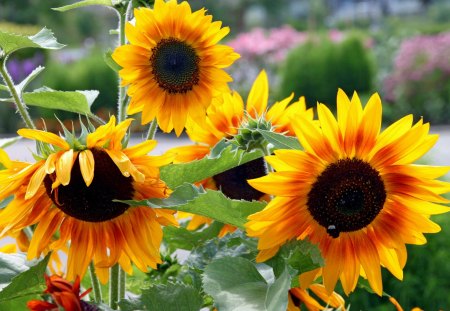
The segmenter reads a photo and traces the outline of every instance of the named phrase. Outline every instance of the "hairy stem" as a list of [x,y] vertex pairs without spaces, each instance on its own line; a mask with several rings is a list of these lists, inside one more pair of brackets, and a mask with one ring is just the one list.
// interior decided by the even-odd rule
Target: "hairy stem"
[[157,127],[157,123],[156,119],[157,118],[153,119],[149,126],[149,129],[147,135],[147,140],[153,140],[155,138]]
[[118,264],[115,264],[114,266],[110,268],[109,290],[109,305],[111,309],[116,310],[118,309],[119,293],[119,270],[120,268]]
[[[119,74],[118,81],[118,88],[119,92],[118,97],[118,122],[125,120],[126,116],[126,108],[127,102],[126,98],[125,89],[121,84],[122,80]],[[125,26],[127,21],[127,17],[126,10],[118,10],[119,21],[118,30],[118,40],[119,38],[118,45],[121,46],[126,43],[125,32]]]
[[8,72],[6,66],[6,57],[0,60],[0,73],[8,88],[10,93],[14,100],[17,109],[23,120],[28,128],[34,129],[36,128],[27,110],[26,104],[23,101],[21,92],[19,92],[15,86],[13,81]]
[[92,287],[93,289],[94,299],[95,303],[101,303],[102,301],[102,296],[100,284],[97,276],[95,272],[95,268],[93,262],[91,262],[89,266],[89,269]]

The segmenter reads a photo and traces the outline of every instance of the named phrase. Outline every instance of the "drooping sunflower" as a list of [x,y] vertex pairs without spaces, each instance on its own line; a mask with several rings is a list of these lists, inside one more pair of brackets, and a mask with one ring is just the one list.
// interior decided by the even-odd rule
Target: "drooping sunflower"
[[127,113],[132,114],[142,111],[142,123],[146,124],[156,118],[161,129],[166,132],[174,130],[179,136],[189,119],[203,124],[206,110],[212,98],[223,92],[229,91],[227,83],[233,80],[223,69],[231,65],[239,56],[231,47],[216,44],[229,33],[229,27],[221,27],[222,23],[218,21],[212,22],[212,15],[206,15],[205,9],[192,12],[188,3],[184,1],[179,4],[174,0],[167,2],[160,0],[155,0],[154,9],[140,8],[135,10],[135,25],[127,24],[125,31],[130,44],[118,47],[111,56],[122,68],[119,73],[122,79],[122,85],[129,85],[128,94],[131,98]]
[[345,302],[343,298],[338,293],[334,292],[330,295],[327,292],[323,285],[319,284],[312,284],[308,287],[308,291],[299,287],[295,288],[290,288],[288,296],[288,306],[287,311],[298,311],[302,310],[300,306],[304,305],[308,311],[318,311],[327,310],[326,306],[322,306],[320,302],[309,294],[312,292],[325,303],[327,307],[340,308],[339,310],[345,311]]
[[149,267],[156,268],[156,264],[161,262],[159,251],[162,235],[161,225],[176,224],[172,211],[141,206],[133,207],[113,200],[141,200],[147,198],[166,198],[170,192],[164,182],[159,179],[159,167],[170,163],[173,159],[172,155],[152,156],[146,155],[156,146],[156,141],[146,141],[128,148],[123,148],[122,141],[132,120],[128,119],[116,125],[113,116],[107,124],[99,127],[92,133],[82,135],[78,140],[73,137],[64,139],[52,133],[38,130],[22,129],[18,131],[19,135],[45,143],[41,160],[33,164],[12,160],[11,166],[0,172],[0,200],[14,194],[14,198],[1,213],[0,226],[0,236],[37,224],[28,251],[28,258],[35,258],[48,251],[62,249],[70,241],[67,269],[67,280],[74,280],[76,275],[83,276],[90,262],[94,262],[99,279],[106,284],[108,277],[108,268],[118,262],[127,273],[132,273],[131,261],[144,272]]
[[337,120],[324,104],[317,106],[320,126],[301,116],[293,120],[295,132],[304,150],[278,150],[266,159],[276,171],[267,176],[249,181],[252,186],[261,191],[276,196],[265,209],[250,216],[246,228],[249,236],[258,237],[259,261],[264,261],[273,256],[286,241],[293,239],[308,239],[319,246],[326,263],[322,270],[305,273],[305,279],[313,280],[318,272],[322,274],[324,286],[330,294],[339,278],[346,294],[354,290],[360,274],[366,277],[376,294],[382,294],[381,266],[386,267],[397,278],[402,279],[407,256],[405,244],[425,244],[426,240],[423,234],[438,232],[441,228],[429,219],[429,215],[447,212],[449,208],[440,204],[449,202],[440,195],[450,190],[450,184],[435,179],[447,173],[450,168],[412,164],[427,152],[437,141],[438,135],[429,135],[429,125],[421,120],[414,124],[412,115],[406,116],[380,132],[382,107],[380,97],[374,93],[363,110],[356,92],[351,99],[340,89],[337,96]]
[[[270,123],[274,131],[288,135],[295,135],[289,119],[298,115],[302,115],[309,120],[313,120],[313,110],[306,108],[304,97],[300,97],[298,101],[292,103],[293,95],[273,104],[268,110],[269,86],[267,74],[263,69],[254,81],[245,106],[241,96],[236,91],[225,93],[214,99],[212,103],[208,108],[206,122],[201,126],[197,124],[191,124],[187,128],[187,135],[197,144],[173,148],[169,151],[177,154],[175,162],[183,163],[201,159],[210,154],[211,149],[223,138],[231,138],[238,133],[239,129],[245,126],[249,119],[261,119]],[[258,200],[263,199],[268,200],[268,196],[248,185],[247,180],[266,175],[267,171],[264,160],[259,158],[199,182],[206,189],[221,190],[228,198],[240,200]],[[204,224],[209,224],[213,221],[206,217],[194,214],[187,228],[192,231]],[[235,230],[233,226],[225,225],[219,236]],[[187,213],[178,213],[184,217]]]

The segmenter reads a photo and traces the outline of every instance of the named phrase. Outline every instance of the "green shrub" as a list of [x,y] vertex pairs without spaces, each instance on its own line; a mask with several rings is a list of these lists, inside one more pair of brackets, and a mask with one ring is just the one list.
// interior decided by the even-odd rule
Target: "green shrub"
[[292,91],[298,96],[305,95],[308,105],[314,105],[317,101],[325,103],[332,107],[335,105],[337,92],[338,88],[342,88],[347,94],[352,94],[354,90],[360,93],[370,92],[373,80],[373,69],[371,57],[368,51],[364,46],[360,38],[355,36],[351,36],[339,43],[334,43],[328,40],[312,40],[291,51],[288,56],[281,72],[280,98],[289,95]]

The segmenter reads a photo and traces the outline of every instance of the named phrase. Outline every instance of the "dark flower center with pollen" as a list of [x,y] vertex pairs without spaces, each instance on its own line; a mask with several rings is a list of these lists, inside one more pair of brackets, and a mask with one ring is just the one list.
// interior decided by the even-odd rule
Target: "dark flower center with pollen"
[[212,177],[218,189],[220,189],[228,198],[239,200],[243,199],[248,201],[260,199],[264,194],[250,186],[247,182],[247,179],[251,179],[261,177],[267,175],[267,170],[265,162],[263,158],[258,158],[216,175]]
[[150,59],[152,73],[154,76],[156,81],[161,88],[170,93],[186,93],[199,83],[199,63],[200,59],[196,53],[195,49],[186,43],[174,38],[167,39],[162,39],[152,50],[152,55]]
[[313,217],[319,224],[327,229],[328,234],[334,238],[337,238],[341,232],[349,232],[358,230],[365,227],[371,223],[383,208],[386,198],[386,193],[384,184],[378,172],[373,168],[368,163],[358,159],[352,159],[346,158],[329,165],[318,177],[309,192],[307,204],[308,209]]
[[129,207],[127,204],[112,201],[116,199],[121,200],[129,200],[133,198],[134,191],[132,183],[132,177],[124,177],[116,165],[105,151],[96,149],[90,149],[93,154],[95,163],[93,180],[88,188],[81,174],[79,160],[77,159],[74,164],[71,173],[70,183],[66,186],[61,185],[52,191],[51,186],[55,178],[54,174],[45,176],[44,183],[47,193],[55,205],[66,214],[80,220],[90,222],[101,222],[116,218],[125,212]]

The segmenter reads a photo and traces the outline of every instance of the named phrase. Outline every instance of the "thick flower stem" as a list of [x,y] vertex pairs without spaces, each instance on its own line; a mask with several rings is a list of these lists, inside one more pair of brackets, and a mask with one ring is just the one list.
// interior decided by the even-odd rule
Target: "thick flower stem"
[[120,267],[119,272],[119,300],[124,299],[125,297],[125,292],[126,278],[126,274],[124,270]]
[[93,262],[91,262],[89,266],[89,269],[92,287],[93,289],[94,299],[95,303],[100,303],[102,302],[102,298],[101,289],[99,281],[95,272],[95,268]]
[[119,270],[120,268],[118,264],[115,264],[114,266],[110,268],[109,290],[109,305],[113,310],[117,310],[118,308],[119,294]]
[[[118,80],[118,88],[119,92],[118,99],[118,122],[125,120],[126,116],[126,107],[127,103],[125,91],[125,86],[124,88],[121,84],[122,80],[119,75]],[[118,36],[119,40],[118,45],[121,46],[125,44],[126,43],[125,32],[125,26],[127,21],[127,17],[126,10],[121,9],[123,10],[118,10],[119,21],[118,30]]]
[[149,129],[147,135],[147,140],[153,140],[155,137],[156,132],[157,128],[157,123],[156,119],[153,119],[149,126]]
[[0,61],[0,72],[14,100],[17,109],[23,120],[28,128],[34,129],[36,128],[27,110],[25,103],[23,101],[21,92],[18,92],[7,70],[6,65],[6,58],[2,58]]

